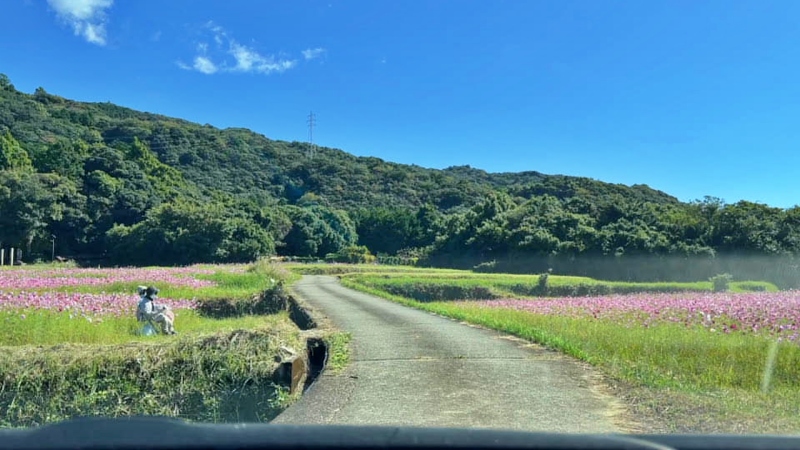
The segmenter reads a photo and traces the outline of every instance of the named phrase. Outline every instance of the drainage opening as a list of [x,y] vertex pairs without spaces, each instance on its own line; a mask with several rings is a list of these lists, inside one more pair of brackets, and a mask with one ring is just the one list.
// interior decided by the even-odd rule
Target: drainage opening
[[299,305],[294,299],[290,297],[288,307],[290,315],[290,319],[302,330],[309,330],[317,327],[317,325],[311,314]]
[[321,373],[327,363],[328,355],[328,350],[327,345],[323,339],[315,338],[311,338],[307,340],[307,350],[309,366],[309,371],[305,383],[304,390],[309,388]]

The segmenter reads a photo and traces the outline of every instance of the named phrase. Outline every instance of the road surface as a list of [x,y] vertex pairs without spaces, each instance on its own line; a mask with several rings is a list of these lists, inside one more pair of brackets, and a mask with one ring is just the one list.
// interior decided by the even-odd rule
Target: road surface
[[299,401],[276,418],[272,423],[491,428],[534,431],[589,433],[629,431],[632,427],[621,404],[603,390],[601,380],[590,367],[554,352],[501,334],[471,326],[342,287],[334,276],[305,276],[293,287],[295,294],[327,317],[335,326],[352,334],[352,352],[349,367],[340,374],[324,373]]

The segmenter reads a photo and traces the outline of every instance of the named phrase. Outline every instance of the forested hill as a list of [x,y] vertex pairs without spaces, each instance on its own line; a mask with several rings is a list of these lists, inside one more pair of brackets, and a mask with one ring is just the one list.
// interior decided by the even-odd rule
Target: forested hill
[[547,175],[536,172],[490,173],[463,165],[437,170],[351,155],[342,150],[319,147],[312,153],[306,143],[277,141],[245,129],[221,129],[105,103],[76,102],[38,89],[31,95],[16,90],[8,77],[0,75],[0,246],[17,245],[27,257],[49,259],[53,235],[58,254],[121,263],[179,263],[242,260],[269,253],[322,256],[357,243],[368,246],[372,252],[413,254],[432,260],[486,261],[511,255],[537,257],[589,255],[683,255],[738,251],[760,254],[795,254],[800,246],[800,215],[797,208],[788,211],[745,202],[730,206],[714,199],[688,205],[645,185],[625,186],[576,177]]
[[220,129],[153,114],[140,112],[108,103],[85,103],[68,100],[38,89],[32,96],[10,89],[0,92],[3,107],[0,113],[0,126],[10,130],[32,159],[37,170],[60,169],[77,175],[82,158],[71,158],[72,167],[49,167],[42,160],[54,144],[88,144],[90,156],[108,149],[119,150],[137,139],[156,155],[160,162],[175,168],[205,196],[217,192],[256,197],[263,195],[295,204],[303,194],[312,193],[319,195],[331,206],[349,209],[364,206],[417,207],[430,202],[441,210],[471,205],[489,191],[499,188],[516,188],[523,194],[540,191],[567,192],[571,180],[590,190],[618,192],[622,195],[656,201],[675,201],[663,193],[643,187],[637,189],[572,178],[554,179],[535,172],[492,174],[466,167],[454,167],[443,171],[387,162],[377,158],[356,157],[343,151],[319,147],[312,156],[306,143],[275,141],[246,129]]

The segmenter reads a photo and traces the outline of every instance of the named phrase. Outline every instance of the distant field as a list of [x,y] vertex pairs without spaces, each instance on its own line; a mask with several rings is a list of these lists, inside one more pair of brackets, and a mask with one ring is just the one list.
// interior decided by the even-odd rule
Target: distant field
[[317,264],[295,263],[283,263],[282,266],[294,273],[312,275],[330,275],[360,273],[399,273],[412,272],[416,274],[453,274],[472,273],[467,271],[451,269],[427,268],[421,268],[399,265],[352,264],[331,264],[325,263]]
[[[545,288],[540,287],[538,275],[490,274],[459,270],[439,269],[420,269],[404,266],[342,265],[288,265],[289,270],[305,274],[331,274],[344,275],[361,284],[420,301],[503,298],[508,297],[553,297],[622,294],[646,292],[712,292],[711,281],[685,282],[664,282],[640,283],[597,280],[585,277],[549,275]],[[730,292],[777,292],[778,288],[773,283],[758,281],[735,281],[730,284]]]
[[[761,282],[734,282],[730,293],[712,293],[711,283],[628,283],[606,282],[577,277],[549,276],[547,286],[605,286],[606,294],[564,297],[540,297],[528,295],[520,286],[537,286],[538,276],[463,273],[440,274],[406,268],[378,273],[354,272],[341,278],[343,285],[441,315],[510,333],[567,353],[599,367],[619,386],[625,386],[617,394],[629,401],[637,411],[663,422],[669,432],[776,432],[785,433],[800,432],[800,420],[796,408],[800,401],[800,320],[800,292],[778,292],[774,285]],[[775,359],[767,364],[772,351]]]

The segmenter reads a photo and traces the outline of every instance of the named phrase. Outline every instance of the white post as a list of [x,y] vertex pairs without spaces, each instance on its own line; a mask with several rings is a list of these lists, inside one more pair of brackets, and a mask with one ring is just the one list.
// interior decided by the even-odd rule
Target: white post
[[10,265],[13,266],[14,264],[14,250],[13,246],[10,250]]
[[5,251],[4,249],[0,248],[0,267],[4,265],[4,261]]

